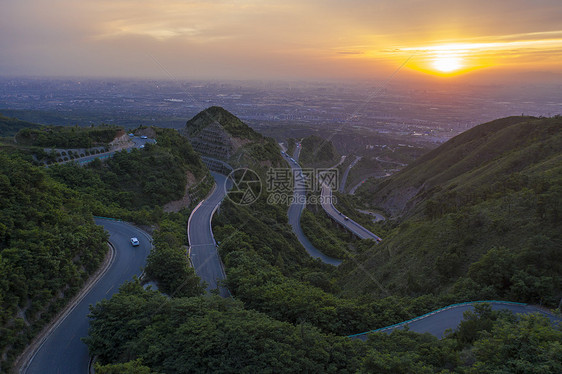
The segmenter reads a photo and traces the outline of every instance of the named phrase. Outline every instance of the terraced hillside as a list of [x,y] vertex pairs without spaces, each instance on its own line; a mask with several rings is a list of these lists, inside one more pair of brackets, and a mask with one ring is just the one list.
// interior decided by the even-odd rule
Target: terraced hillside
[[277,143],[271,138],[267,138],[256,132],[234,115],[221,107],[214,106],[204,110],[188,121],[182,133],[189,138],[195,150],[202,155],[225,161],[234,166],[246,166],[264,163],[269,166],[282,164]]

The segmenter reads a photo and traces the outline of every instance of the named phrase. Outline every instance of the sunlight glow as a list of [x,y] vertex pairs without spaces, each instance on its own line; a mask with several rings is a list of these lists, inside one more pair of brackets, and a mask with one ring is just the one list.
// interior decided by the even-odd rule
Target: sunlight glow
[[[486,41],[486,38],[474,38],[474,42],[464,42],[423,45],[415,47],[400,48],[391,52],[397,51],[408,53],[415,57],[409,67],[415,70],[429,74],[445,77],[452,77],[457,76],[480,69],[502,65],[507,66],[516,60],[522,61],[525,56],[531,56],[548,55],[552,61],[558,56],[562,56],[562,37],[555,37],[562,34],[561,30],[554,32],[543,32],[509,35],[497,37],[495,41]],[[548,36],[553,35],[553,39],[512,40],[516,37],[525,36],[531,38]]]
[[433,68],[441,72],[448,73],[458,70],[462,67],[461,59],[457,56],[445,55],[439,55],[433,60],[432,65]]

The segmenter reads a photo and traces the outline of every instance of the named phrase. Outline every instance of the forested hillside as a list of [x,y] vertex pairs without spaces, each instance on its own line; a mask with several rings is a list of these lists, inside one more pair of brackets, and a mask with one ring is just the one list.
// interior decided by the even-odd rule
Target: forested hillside
[[[28,156],[0,154],[0,281],[2,370],[8,367],[15,355],[93,271],[106,253],[105,234],[92,223],[92,214],[112,216],[154,226],[154,248],[147,261],[146,275],[157,282],[161,292],[143,289],[136,279],[122,287],[119,293],[93,307],[90,333],[84,340],[99,359],[96,373],[260,372],[363,373],[448,373],[527,372],[530,367],[546,373],[560,373],[559,346],[562,333],[542,317],[532,316],[517,318],[479,306],[458,328],[443,339],[402,331],[387,334],[373,334],[366,343],[345,336],[407,320],[456,301],[500,298],[538,303],[555,307],[560,294],[560,210],[562,177],[560,118],[509,120],[485,130],[478,128],[431,153],[396,177],[411,173],[421,192],[402,207],[402,219],[379,224],[385,234],[382,246],[365,241],[345,242],[345,235],[334,234],[333,239],[354,247],[338,269],[311,258],[297,241],[287,221],[287,203],[268,201],[269,193],[265,188],[256,202],[246,207],[225,199],[212,223],[232,299],[202,294],[203,288],[185,256],[185,226],[190,210],[164,214],[162,204],[178,198],[196,186],[204,193],[208,188],[207,171],[187,140],[172,130],[154,129],[157,142],[83,167],[72,165],[52,165],[48,168],[35,167]],[[237,143],[233,160],[258,172],[265,179],[268,166],[285,166],[274,141],[257,135],[253,141]],[[319,218],[308,225],[321,237],[331,226]],[[389,188],[395,183],[409,188],[405,179],[390,180],[369,190]],[[487,141],[495,154],[481,159],[471,148],[486,149]],[[346,209],[353,209],[354,199],[345,199]],[[498,134],[503,131],[504,143],[500,152]],[[249,131],[238,123],[236,131]]]
[[7,370],[16,355],[40,329],[79,289],[91,273],[95,271],[107,252],[106,237],[102,229],[94,224],[90,213],[80,195],[49,177],[45,170],[34,166],[15,155],[10,156],[0,153],[0,350],[1,354],[0,371]]
[[[215,296],[196,296],[197,288],[190,291],[192,296],[171,292],[169,298],[143,289],[134,282],[124,286],[118,295],[97,305],[92,311],[93,320],[87,342],[91,352],[100,356],[99,372],[130,369],[134,371],[171,373],[180,372],[310,372],[315,373],[340,372],[431,373],[437,372],[482,373],[497,371],[515,372],[538,366],[545,373],[556,373],[561,368],[556,356],[561,333],[552,327],[546,319],[535,316],[519,318],[492,311],[484,304],[466,315],[466,321],[444,339],[402,331],[391,334],[373,334],[366,343],[348,339],[345,335],[385,326],[417,316],[466,296],[451,293],[401,292],[387,279],[368,278],[369,273],[376,274],[376,270],[365,268],[373,254],[388,247],[374,247],[368,242],[354,242],[356,253],[337,269],[312,259],[298,243],[287,222],[287,204],[268,202],[268,191],[263,191],[258,200],[249,206],[242,206],[226,199],[213,222],[213,229],[226,270],[226,283],[234,299],[221,299]],[[392,235],[387,241],[397,243],[400,228],[391,223],[384,229]],[[352,279],[368,280],[351,292]],[[430,280],[441,279],[438,274],[423,274]],[[171,278],[166,280],[169,288],[178,287]],[[253,165],[261,171],[264,159]],[[525,343],[529,338],[538,343],[530,346]],[[401,277],[407,279],[407,268]],[[187,285],[193,279],[187,275]]]
[[16,135],[21,129],[28,128],[36,128],[40,126],[34,123],[18,120],[20,119],[8,117],[0,114],[0,137],[7,137]]
[[188,136],[196,135],[206,127],[213,123],[220,125],[225,131],[233,137],[251,140],[258,140],[263,137],[247,125],[237,117],[223,108],[217,106],[213,106],[202,111],[188,121],[187,121],[185,129]]
[[224,160],[234,167],[247,167],[251,166],[258,169],[264,166],[279,166],[283,162],[277,144],[274,139],[265,137],[255,131],[233,114],[221,107],[213,106],[202,111],[187,122],[183,132],[190,140],[195,148],[201,155]]
[[[144,148],[119,152],[104,161],[97,160],[85,166],[70,163],[46,168],[34,166],[27,150],[19,153],[19,144],[11,149],[11,155],[0,153],[0,349],[2,356],[0,372],[7,371],[15,357],[40,330],[76,293],[87,279],[99,266],[107,251],[106,237],[102,229],[93,223],[92,215],[100,215],[155,225],[160,228],[155,234],[155,249],[149,259],[148,275],[159,283],[163,290],[176,289],[178,284],[183,284],[183,291],[179,295],[201,294],[200,281],[188,264],[183,247],[187,217],[186,213],[164,214],[162,207],[164,203],[182,198],[186,192],[193,198],[204,196],[212,184],[207,170],[193,150],[187,140],[171,129],[155,129],[157,144],[148,144]],[[115,128],[97,130],[90,128],[79,133],[90,139],[93,134],[106,134],[109,138],[115,134]],[[73,131],[53,129],[48,139],[61,139]],[[168,271],[173,271],[173,279],[165,278]]]
[[50,148],[90,148],[96,146],[104,146],[111,142],[122,129],[116,126],[108,125],[102,125],[100,126],[94,126],[86,128],[75,127],[51,126],[43,126],[39,128],[25,128],[18,132],[16,136],[16,140],[18,144],[23,145]]
[[361,261],[370,276],[365,276],[363,271],[351,271],[346,278],[346,287],[351,292],[368,293],[377,292],[370,277],[374,277],[384,283],[390,292],[409,295],[436,294],[452,294],[458,300],[491,299],[496,298],[557,306],[562,296],[562,233],[559,226],[562,212],[562,117],[546,118],[511,117],[478,126],[452,139],[394,176],[362,189],[361,194],[363,200],[397,214],[400,220],[385,224],[391,232],[382,245],[365,254]]
[[[208,171],[192,148],[187,140],[171,129],[156,129],[157,144],[147,144],[144,148],[118,152],[112,157],[104,161],[97,160],[83,167],[73,164],[53,165],[47,170],[50,176],[80,193],[94,214],[131,220],[144,224],[156,221],[162,210],[161,206],[170,201],[180,199],[186,192],[186,188],[193,187],[207,175]],[[187,185],[189,175],[190,185]],[[210,183],[206,189],[210,188]]]
[[315,135],[311,135],[302,139],[301,143],[302,147],[299,160],[302,165],[308,167],[331,167],[340,160],[340,156],[331,141],[325,139]]
[[562,338],[562,331],[554,329],[547,318],[534,315],[517,318],[509,313],[495,312],[486,304],[479,305],[474,312],[465,312],[465,320],[441,341],[431,335],[398,330],[388,335],[384,333],[372,334],[367,342],[323,332],[304,318],[294,322],[284,322],[252,309],[249,305],[238,300],[221,298],[217,296],[167,298],[157,292],[144,290],[137,281],[123,285],[119,293],[95,306],[91,314],[92,320],[88,337],[84,339],[91,353],[97,355],[96,372],[107,373],[211,373],[269,372],[288,373],[458,373],[523,372],[558,373],[562,368],[559,353],[559,343]]

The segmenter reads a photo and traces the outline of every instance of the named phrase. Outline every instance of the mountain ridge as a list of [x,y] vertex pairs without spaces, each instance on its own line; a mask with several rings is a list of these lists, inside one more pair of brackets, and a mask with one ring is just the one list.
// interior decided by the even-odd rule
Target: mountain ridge
[[[382,245],[362,254],[360,262],[370,275],[380,280],[391,293],[413,295],[432,294],[451,295],[455,301],[486,299],[497,299],[556,305],[562,296],[562,263],[558,254],[562,244],[559,222],[562,212],[562,118],[510,117],[479,126],[451,140],[395,175],[360,189],[360,197],[374,206],[382,207],[393,213],[394,220],[380,225],[389,232]],[[355,288],[370,293],[369,279],[353,269],[345,278],[346,288],[352,293]]]
[[[556,128],[562,126],[562,121],[559,117],[550,119],[529,117],[518,117],[514,116],[492,121],[475,127],[451,139],[442,145],[421,157],[398,173],[384,180],[369,184],[359,190],[359,194],[368,202],[368,193],[373,195],[373,205],[382,207],[395,217],[409,214],[421,200],[425,200],[434,193],[433,188],[437,186],[449,183],[466,173],[481,174],[486,169],[491,169],[491,162],[496,162],[508,154],[522,149],[533,148],[534,141],[537,137],[544,141],[546,147],[550,147],[549,154],[560,144],[558,140],[547,139],[549,135],[556,133]],[[512,161],[512,168],[503,172],[516,172],[522,170],[527,163],[521,155]],[[510,165],[501,165],[503,169],[508,169]],[[475,184],[469,181],[463,181],[470,185]],[[497,175],[502,174],[497,171]]]
[[251,166],[257,168],[265,166],[278,166],[283,164],[278,145],[274,139],[265,137],[253,129],[233,114],[221,107],[213,106],[202,111],[186,122],[185,128],[181,131],[190,141],[196,151],[201,155],[222,160],[227,162],[234,167],[246,167]]

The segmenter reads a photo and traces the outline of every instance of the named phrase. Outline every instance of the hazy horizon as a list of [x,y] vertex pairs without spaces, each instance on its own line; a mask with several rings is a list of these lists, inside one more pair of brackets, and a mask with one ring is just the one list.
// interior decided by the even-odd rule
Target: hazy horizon
[[3,4],[8,16],[0,25],[0,45],[4,52],[0,58],[0,76],[16,77],[171,79],[176,80],[354,81],[396,79],[433,82],[513,83],[524,82],[562,82],[562,29],[559,24],[562,3],[552,0],[534,1],[519,0],[497,3],[481,0],[451,2],[406,0],[373,2],[360,0],[346,2],[322,1],[297,2],[217,1],[213,2],[172,0],[135,2],[128,0],[86,2],[65,0],[52,1],[36,0],[27,2],[8,0]]

